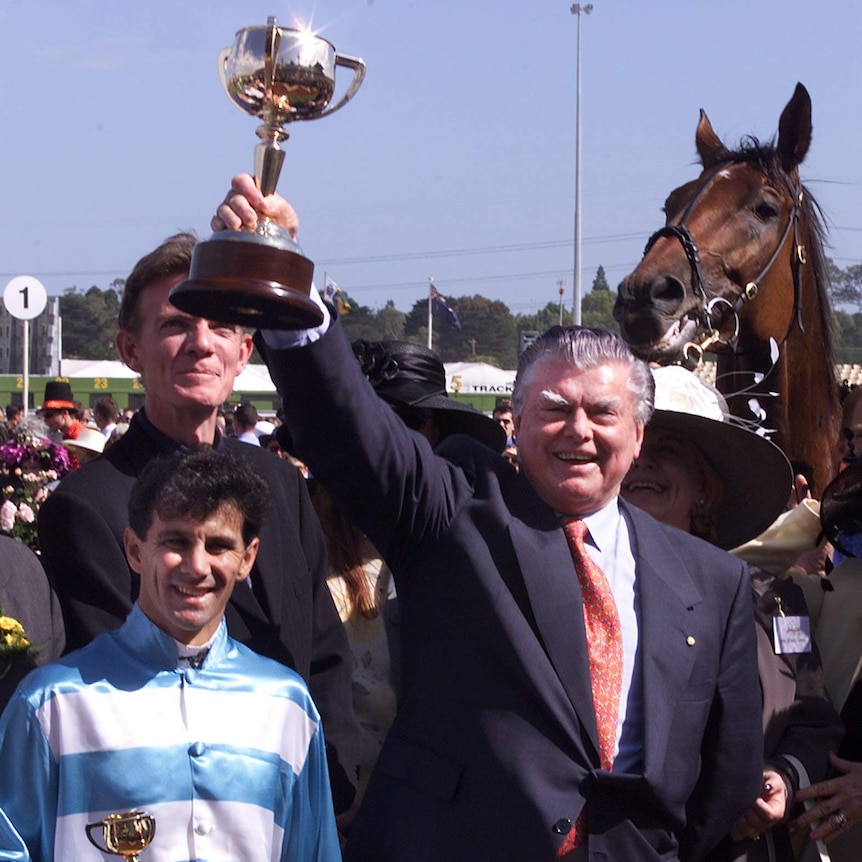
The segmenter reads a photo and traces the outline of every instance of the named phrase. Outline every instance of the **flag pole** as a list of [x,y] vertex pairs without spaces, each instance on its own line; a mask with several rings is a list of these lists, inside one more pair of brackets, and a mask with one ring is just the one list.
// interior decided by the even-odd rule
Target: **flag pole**
[[433,350],[432,343],[432,322],[433,318],[432,313],[432,294],[431,289],[433,285],[433,277],[429,277],[428,302],[428,341],[427,346],[429,350]]

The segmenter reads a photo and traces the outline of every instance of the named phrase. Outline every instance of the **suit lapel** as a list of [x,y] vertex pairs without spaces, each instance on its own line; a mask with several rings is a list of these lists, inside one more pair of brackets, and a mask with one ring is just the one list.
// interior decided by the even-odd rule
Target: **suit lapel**
[[640,666],[643,685],[645,775],[649,775],[661,770],[670,743],[669,730],[675,726],[674,715],[678,703],[684,696],[698,647],[694,632],[694,609],[702,600],[701,592],[689,575],[686,563],[677,553],[660,526],[647,515],[623,503],[622,508],[628,519],[634,540],[638,613]]
[[594,751],[590,755],[598,764],[598,745],[587,652],[581,593],[566,540],[557,518],[551,509],[541,502],[525,481],[528,491],[521,490],[514,498],[520,501],[527,500],[527,506],[513,506],[509,532],[519,564],[541,641],[567,696],[591,742]]

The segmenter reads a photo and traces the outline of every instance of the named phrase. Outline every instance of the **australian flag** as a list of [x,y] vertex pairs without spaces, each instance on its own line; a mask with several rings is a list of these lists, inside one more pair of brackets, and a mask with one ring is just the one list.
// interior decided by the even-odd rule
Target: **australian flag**
[[437,290],[432,280],[429,287],[433,311],[444,317],[457,330],[461,330],[461,323],[456,310],[449,305],[444,297]]

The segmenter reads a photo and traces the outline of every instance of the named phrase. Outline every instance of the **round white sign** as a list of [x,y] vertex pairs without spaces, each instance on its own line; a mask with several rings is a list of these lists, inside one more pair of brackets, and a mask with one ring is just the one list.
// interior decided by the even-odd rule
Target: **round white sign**
[[3,298],[4,306],[13,317],[23,320],[29,320],[35,318],[45,309],[47,302],[47,293],[45,288],[39,280],[30,276],[23,275],[12,278],[5,287]]

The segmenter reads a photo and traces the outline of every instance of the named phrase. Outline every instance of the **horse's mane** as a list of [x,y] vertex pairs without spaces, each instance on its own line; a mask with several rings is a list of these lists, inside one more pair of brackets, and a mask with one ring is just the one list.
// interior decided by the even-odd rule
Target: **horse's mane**
[[784,168],[774,141],[763,143],[753,136],[745,136],[736,150],[726,149],[720,161],[749,164],[764,173],[773,183],[783,186],[792,197],[800,188],[803,194],[801,209],[801,221],[802,233],[807,227],[808,237],[804,238],[807,261],[813,275],[825,354],[830,360],[827,364],[831,389],[830,396],[838,401],[838,380],[835,372],[834,351],[835,338],[833,316],[828,292],[829,278],[824,249],[827,234],[824,215],[821,207],[806,186]]

